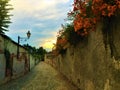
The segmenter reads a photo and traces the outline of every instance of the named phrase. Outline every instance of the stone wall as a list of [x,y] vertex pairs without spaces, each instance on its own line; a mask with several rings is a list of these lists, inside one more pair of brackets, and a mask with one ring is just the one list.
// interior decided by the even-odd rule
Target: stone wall
[[[103,36],[102,27],[103,29],[103,24],[101,23],[98,24],[97,29],[96,31],[92,32],[84,42],[80,42],[77,46],[72,46],[68,47],[66,53],[58,56],[54,58],[50,61],[55,63],[51,64],[58,70],[72,82],[78,87],[81,89],[79,90],[120,90],[120,22],[117,22],[115,27],[112,33],[113,34],[112,39],[113,40],[112,43],[114,47],[112,51],[111,48],[110,42],[109,44],[107,40],[106,42],[108,43],[105,45],[105,37]],[[120,18],[116,18],[119,20]]]

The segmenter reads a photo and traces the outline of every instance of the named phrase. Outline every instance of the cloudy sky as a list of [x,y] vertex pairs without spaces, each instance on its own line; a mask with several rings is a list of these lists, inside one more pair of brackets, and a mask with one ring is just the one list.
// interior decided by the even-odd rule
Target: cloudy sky
[[26,37],[26,34],[29,29],[31,33],[31,36],[29,40],[27,42],[21,41],[21,44],[25,44],[28,43],[32,46],[38,47],[42,46],[47,49],[50,50],[50,49],[55,42],[57,33],[61,26],[61,24],[63,24],[65,23],[64,18],[65,20],[67,16],[67,12],[71,10],[72,6],[73,0],[11,0],[11,2],[10,2],[13,6],[14,10],[11,11],[11,12],[13,15],[11,19],[12,23],[10,25],[9,30],[6,34],[10,37],[15,41],[17,42],[17,39],[18,35],[22,37]]

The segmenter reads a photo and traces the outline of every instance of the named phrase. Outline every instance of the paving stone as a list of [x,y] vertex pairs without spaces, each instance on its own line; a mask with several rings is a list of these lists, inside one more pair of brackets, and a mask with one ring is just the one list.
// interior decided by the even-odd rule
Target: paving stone
[[52,67],[49,65],[43,62],[42,62],[40,63],[32,70],[27,74],[25,76],[18,78],[20,79],[13,80],[1,86],[0,85],[0,90],[78,90],[63,78],[59,75],[62,75]]

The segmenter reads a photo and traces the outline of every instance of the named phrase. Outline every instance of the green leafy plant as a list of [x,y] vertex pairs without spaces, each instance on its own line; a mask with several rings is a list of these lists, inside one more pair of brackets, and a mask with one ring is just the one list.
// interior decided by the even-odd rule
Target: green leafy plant
[[9,14],[9,11],[13,9],[12,7],[11,9],[11,5],[9,3],[10,0],[0,0],[0,34],[4,34],[4,31],[8,31],[7,27],[8,28],[9,27],[9,23],[11,23],[10,19],[10,15],[11,16],[13,15]]
[[84,37],[79,35],[76,31],[75,33],[74,26],[71,22],[70,24],[62,25],[62,29],[59,31],[56,44],[55,45],[56,48],[52,51],[57,55],[60,54],[65,54],[65,53],[67,49],[67,46],[68,48],[70,44],[71,45],[76,46],[79,42],[83,42],[87,41],[85,39],[88,37],[84,36]]

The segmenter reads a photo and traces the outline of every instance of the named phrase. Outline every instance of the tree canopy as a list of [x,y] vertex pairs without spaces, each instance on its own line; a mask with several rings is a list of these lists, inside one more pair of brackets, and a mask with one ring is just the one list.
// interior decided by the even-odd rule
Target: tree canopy
[[10,18],[10,16],[13,16],[8,12],[13,9],[11,4],[9,4],[9,1],[11,0],[0,0],[0,34],[4,34],[5,31],[8,31],[9,24],[11,23]]
[[24,46],[28,51],[28,52],[34,56],[35,57],[39,59],[44,60],[44,55],[48,52],[42,47],[38,47],[40,48],[33,47],[27,44],[24,44]]

